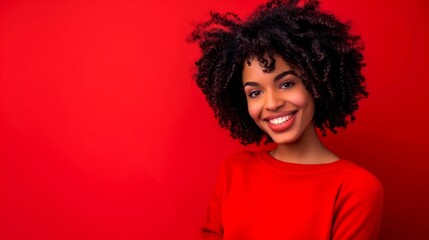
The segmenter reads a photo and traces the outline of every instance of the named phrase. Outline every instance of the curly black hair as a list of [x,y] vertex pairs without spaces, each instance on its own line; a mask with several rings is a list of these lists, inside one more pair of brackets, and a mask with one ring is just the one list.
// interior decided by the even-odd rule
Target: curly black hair
[[259,7],[244,22],[237,14],[230,12],[223,14],[211,12],[211,19],[196,26],[190,37],[189,41],[198,43],[202,53],[201,57],[196,61],[196,72],[194,77],[198,85],[202,90],[221,127],[228,129],[232,138],[241,140],[242,145],[254,143],[260,144],[263,139],[266,144],[273,140],[259,128],[248,113],[246,98],[242,84],[242,72],[244,64],[250,64],[250,59],[255,58],[259,61],[264,70],[268,72],[273,70],[275,65],[274,55],[278,54],[288,63],[299,68],[303,73],[301,77],[304,85],[315,100],[314,124],[325,137],[327,129],[336,134],[338,127],[344,128],[355,119],[354,113],[358,108],[358,101],[368,96],[364,83],[365,79],[360,70],[365,66],[363,59],[363,45],[359,36],[350,33],[350,25],[339,21],[334,15],[320,11],[319,0],[310,0],[300,4],[300,0],[271,0],[266,4]]

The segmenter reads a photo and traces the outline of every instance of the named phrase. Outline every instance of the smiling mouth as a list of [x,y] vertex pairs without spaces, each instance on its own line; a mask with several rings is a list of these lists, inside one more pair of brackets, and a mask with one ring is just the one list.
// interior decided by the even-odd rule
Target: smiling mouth
[[272,119],[267,120],[272,124],[276,125],[280,125],[288,121],[293,117],[295,113],[294,113],[284,116]]

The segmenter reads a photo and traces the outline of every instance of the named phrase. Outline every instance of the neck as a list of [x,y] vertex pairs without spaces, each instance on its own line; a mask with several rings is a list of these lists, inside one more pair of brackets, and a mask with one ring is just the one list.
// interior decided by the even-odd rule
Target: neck
[[333,162],[339,159],[336,155],[329,151],[322,143],[319,138],[313,125],[310,125],[305,131],[298,140],[292,143],[278,145],[274,150],[269,153],[278,160],[292,163],[307,164],[321,164]]

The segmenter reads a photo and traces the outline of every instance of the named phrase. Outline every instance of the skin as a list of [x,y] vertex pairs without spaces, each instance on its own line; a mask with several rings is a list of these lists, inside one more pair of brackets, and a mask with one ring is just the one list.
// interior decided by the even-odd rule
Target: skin
[[243,86],[247,100],[248,112],[257,125],[273,139],[277,146],[270,154],[278,160],[292,163],[307,164],[321,164],[333,162],[339,159],[336,155],[331,152],[321,143],[314,126],[313,119],[315,109],[314,100],[310,93],[306,89],[300,77],[301,73],[293,68],[279,56],[275,54],[274,58],[276,62],[274,70],[270,72],[264,72],[262,65],[253,57],[249,65],[245,63],[242,73]]

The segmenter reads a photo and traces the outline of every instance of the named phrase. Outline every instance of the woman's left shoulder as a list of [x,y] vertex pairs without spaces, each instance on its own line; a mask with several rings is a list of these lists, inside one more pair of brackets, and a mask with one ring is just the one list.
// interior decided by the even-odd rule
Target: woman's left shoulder
[[353,162],[347,160],[343,160],[344,164],[342,170],[343,174],[343,190],[347,190],[355,192],[361,192],[367,194],[373,194],[377,196],[381,197],[384,193],[382,184],[376,176],[366,169]]

